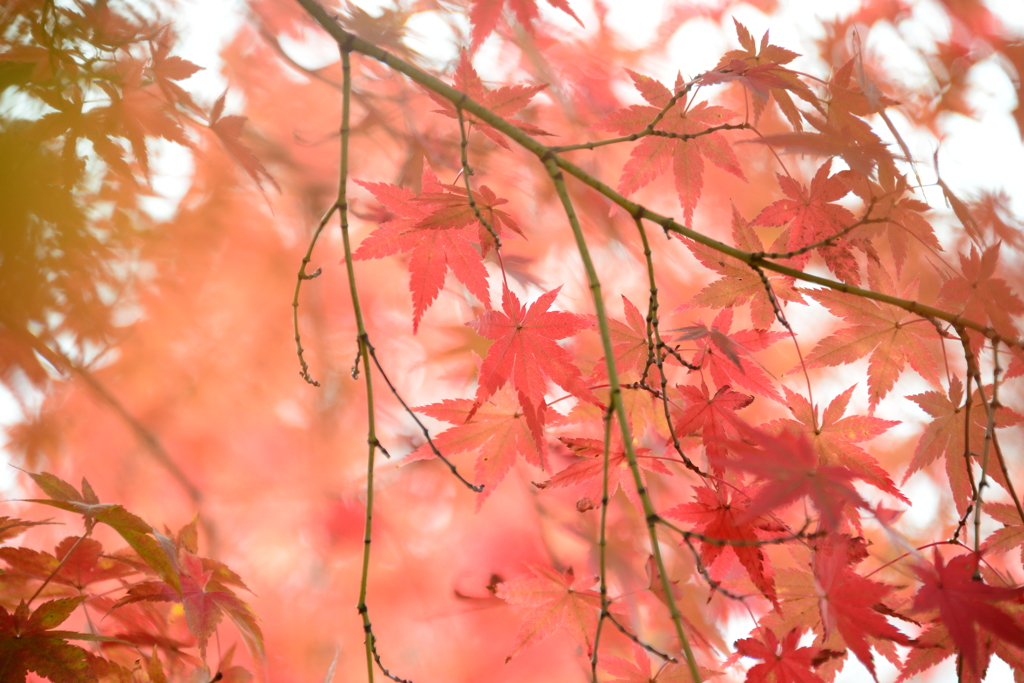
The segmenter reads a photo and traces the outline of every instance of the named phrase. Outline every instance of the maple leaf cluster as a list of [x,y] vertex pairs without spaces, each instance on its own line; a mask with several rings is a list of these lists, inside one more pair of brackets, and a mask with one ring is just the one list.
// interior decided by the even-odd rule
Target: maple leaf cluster
[[[0,517],[0,679],[102,681],[271,679],[512,680],[830,682],[854,659],[874,678],[909,679],[953,657],[960,681],[982,681],[997,658],[1024,676],[1024,507],[1016,489],[1024,281],[1014,267],[1024,244],[1006,194],[967,195],[946,183],[935,160],[915,160],[906,140],[939,130],[944,116],[971,114],[967,68],[989,56],[1020,66],[1020,42],[982,2],[944,3],[950,37],[912,50],[933,80],[914,86],[864,46],[861,33],[902,27],[912,14],[904,4],[864,1],[856,12],[825,24],[816,63],[735,21],[732,2],[670,10],[657,32],[663,44],[694,17],[736,41],[704,74],[655,76],[650,53],[625,47],[600,2],[591,14],[562,0],[547,3],[587,29],[559,27],[534,0],[474,0],[463,7],[402,1],[376,15],[352,6],[336,16],[311,0],[250,2],[248,22],[224,48],[224,73],[246,114],[229,114],[227,90],[201,98],[182,85],[200,66],[178,55],[172,26],[117,3],[17,2],[0,12],[0,89],[18,105],[0,114],[0,204],[0,374],[25,414],[6,434],[13,458],[28,469],[44,461],[63,475],[25,474],[47,497],[29,501],[81,519],[82,533],[49,537],[51,523]],[[165,221],[146,211],[164,143],[176,144],[196,161],[190,189]],[[418,52],[409,38],[427,20],[449,20],[461,43],[448,64]],[[315,35],[336,41],[341,60],[316,69],[294,48]],[[127,503],[110,505],[63,474],[83,470]],[[249,589],[219,555],[230,557],[260,594],[261,623],[238,593]],[[190,519],[160,533],[126,507],[152,518]],[[253,662],[234,664],[236,640]],[[199,555],[201,526],[213,557]]]
[[[263,655],[263,635],[253,612],[236,594],[234,589],[248,590],[238,575],[222,563],[198,555],[198,517],[175,534],[159,532],[120,505],[101,503],[85,478],[80,490],[50,473],[29,475],[48,498],[27,501],[56,508],[80,516],[86,530],[83,535],[63,537],[51,553],[22,546],[0,546],[0,561],[5,563],[0,619],[0,644],[4,680],[24,681],[28,671],[52,681],[115,681],[142,680],[164,681],[193,673],[208,676],[207,645],[225,614],[235,623],[250,653],[258,661]],[[234,645],[222,655],[215,675],[220,679],[241,683],[253,677],[245,668],[232,664]],[[34,526],[53,524],[5,517],[0,522],[0,540],[9,541]],[[114,530],[127,547],[110,553],[93,535],[101,524]],[[155,603],[178,604],[185,622],[170,615],[172,610],[158,608]],[[77,614],[81,630],[57,629]],[[99,646],[91,651],[74,642]]]
[[[510,215],[493,213],[494,192],[447,186],[450,203],[438,209],[440,181],[427,169],[419,195],[390,185],[362,183],[393,217],[366,238],[353,257],[380,257],[413,249],[409,266],[415,332],[450,268],[485,311],[466,324],[490,343],[479,366],[474,399],[450,399],[416,409],[452,425],[409,456],[414,462],[440,454],[477,453],[478,511],[522,456],[529,466],[554,473],[536,487],[545,492],[574,489],[579,513],[604,510],[621,489],[636,512],[682,536],[712,593],[738,600],[737,570],[770,608],[751,637],[738,642],[736,654],[766,661],[748,669],[747,680],[826,680],[849,651],[876,676],[875,651],[910,672],[919,659],[902,664],[894,646],[924,647],[889,621],[920,624],[913,615],[944,605],[929,627],[958,649],[968,671],[982,673],[993,646],[979,646],[979,630],[959,626],[969,603],[937,598],[947,567],[938,552],[930,563],[916,553],[909,566],[924,583],[911,603],[893,602],[896,586],[862,576],[864,520],[877,520],[889,531],[892,514],[869,499],[912,505],[884,466],[862,446],[900,424],[873,415],[909,366],[934,387],[942,386],[933,349],[950,337],[976,344],[964,332],[884,301],[854,296],[840,282],[898,299],[886,258],[899,278],[907,259],[908,235],[934,251],[942,250],[914,189],[884,159],[875,135],[862,117],[870,112],[852,81],[852,60],[832,78],[832,99],[821,99],[787,65],[798,56],[763,39],[758,47],[744,25],[735,24],[743,50],[728,53],[713,71],[688,83],[678,77],[672,89],[634,71],[626,72],[646,103],[613,112],[595,127],[626,136],[613,142],[635,142],[617,190],[629,195],[652,183],[671,166],[684,222],[691,223],[701,200],[706,159],[743,181],[747,180],[727,131],[755,129],[773,99],[796,133],[764,137],[760,142],[824,155],[808,186],[787,173],[776,175],[783,198],[769,202],[748,222],[733,205],[731,239],[745,259],[677,233],[700,262],[719,276],[676,310],[717,310],[714,319],[660,332],[654,285],[646,315],[623,295],[624,322],[607,317],[605,351],[588,375],[560,342],[599,328],[601,319],[551,309],[562,288],[547,290],[528,306],[511,290],[498,240],[503,226],[516,226]],[[598,622],[614,620],[620,599],[594,592],[596,581],[541,565],[531,565],[532,576],[498,584],[497,598],[530,608],[509,659],[563,627],[593,660]],[[857,384],[840,393],[823,411],[769,373],[757,355],[793,335],[786,308],[811,301],[822,304],[846,325],[820,339],[792,372],[849,364],[867,357],[868,415],[847,415]],[[924,432],[903,480],[942,455],[958,511],[963,515],[977,497],[977,482],[960,454],[974,451],[963,444],[962,381],[951,378],[948,398],[935,392],[907,397],[937,418]],[[995,273],[999,244],[962,257],[962,276],[949,277],[938,293],[938,302],[1007,339],[1018,331],[1005,312],[1020,312],[1021,301]],[[462,53],[453,85],[501,116],[522,108],[539,89],[516,85],[488,92]],[[753,100],[753,117],[739,124],[736,112],[694,97],[694,87],[739,84]],[[769,275],[757,265],[770,259],[791,269],[805,269],[815,255],[838,281],[835,288],[800,287],[793,275]],[[972,439],[980,443],[1019,419],[1012,410],[993,405],[974,411]],[[1021,628],[1007,612],[993,606],[978,623],[982,630],[1013,647]],[[792,415],[755,426],[746,417],[761,398],[783,404]],[[501,277],[501,310],[492,309],[483,258],[493,249]],[[614,423],[597,439],[594,425],[627,416],[622,434],[642,438],[649,447],[625,446]],[[679,464],[702,479],[692,485],[693,502],[679,502]],[[642,647],[633,660],[607,659],[609,671],[650,667]],[[1017,594],[979,583],[979,601],[1004,603]],[[556,386],[577,403],[567,414],[554,411],[548,395]],[[775,546],[795,546],[796,568],[776,568]],[[733,330],[737,309],[748,302],[752,328]],[[449,118],[468,118],[440,95],[430,93]],[[476,121],[493,143],[509,148],[492,123]],[[918,278],[899,291],[900,301],[917,298]],[[778,233],[767,251],[758,232],[771,227]],[[950,560],[955,567],[980,560],[976,551]],[[843,200],[852,194],[861,203],[860,218]],[[815,637],[812,647],[796,647],[808,628]],[[1005,478],[993,469],[988,478],[1011,491]],[[532,124],[509,121],[530,134],[542,133]],[[625,395],[607,392],[613,374]],[[651,500],[658,479],[663,512]],[[803,133],[804,118],[820,132]],[[973,400],[986,407],[985,388]],[[792,95],[812,107],[801,112]],[[833,172],[837,157],[849,167]],[[463,155],[461,175],[472,173]],[[873,107],[895,104],[880,97]],[[857,135],[840,144],[837,135]]]

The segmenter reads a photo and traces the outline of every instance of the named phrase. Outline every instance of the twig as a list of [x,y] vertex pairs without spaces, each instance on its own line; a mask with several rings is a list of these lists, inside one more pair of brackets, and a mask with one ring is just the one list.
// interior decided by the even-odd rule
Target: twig
[[663,659],[673,663],[678,663],[677,659],[666,653],[662,652],[641,640],[624,626],[615,619],[613,614],[609,613],[606,618],[624,635],[632,641],[649,652]]
[[303,281],[313,279],[319,276],[322,272],[319,267],[312,273],[306,274],[306,268],[309,263],[318,238],[326,225],[338,208],[337,204],[334,204],[321,219],[310,241],[299,267],[292,303],[293,311],[293,329],[298,359],[300,363],[300,376],[308,383],[316,387],[320,387],[320,383],[311,377],[307,363],[304,358],[304,350],[301,344],[299,325],[299,295]]
[[[661,401],[673,446],[687,468],[701,476],[706,476],[704,472],[685,455],[678,435],[673,424],[669,408],[668,385],[664,365],[662,350],[669,348],[663,341],[660,335],[660,328],[658,290],[654,271],[653,256],[649,241],[641,219],[635,217],[635,223],[643,244],[649,283],[649,301],[648,314],[646,318],[648,338],[648,361],[641,379],[641,383],[645,382],[652,359],[658,370],[661,389]],[[676,352],[676,356],[687,368],[696,369],[692,365],[682,360]]]
[[495,228],[490,221],[485,219],[474,197],[470,177],[474,174],[468,160],[468,137],[462,108],[457,108],[457,112],[460,132],[460,147],[463,178],[466,189],[468,202],[477,219],[486,229],[494,241],[494,248],[500,259],[501,240]]
[[454,476],[467,487],[478,493],[484,490],[484,485],[474,485],[463,477],[457,470],[454,464],[442,454],[433,441],[426,427],[415,413],[404,400],[388,377],[375,353],[375,349],[370,342],[367,335],[364,343],[366,350],[373,361],[382,378],[405,411],[410,415],[422,432],[434,454],[446,465]]

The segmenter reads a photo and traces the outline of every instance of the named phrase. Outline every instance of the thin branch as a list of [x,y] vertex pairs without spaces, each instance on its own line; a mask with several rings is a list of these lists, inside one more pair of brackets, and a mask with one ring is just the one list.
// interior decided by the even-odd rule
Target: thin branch
[[620,632],[632,641],[649,652],[663,659],[673,663],[678,663],[677,659],[666,653],[662,652],[641,640],[617,620],[612,613],[608,613],[607,618]]
[[457,108],[457,112],[460,132],[460,149],[463,178],[467,193],[468,202],[477,219],[486,229],[494,241],[494,248],[500,259],[501,240],[494,226],[483,215],[475,199],[471,185],[470,178],[474,173],[468,161],[468,137],[462,108]]
[[[660,397],[673,446],[687,468],[701,476],[706,476],[704,472],[685,455],[678,435],[673,424],[670,411],[668,393],[668,382],[664,368],[664,357],[661,350],[668,348],[661,338],[660,329],[658,289],[654,271],[653,256],[647,234],[641,219],[637,218],[635,223],[643,244],[650,290],[648,313],[646,320],[648,331],[648,361],[641,379],[641,384],[645,383],[652,359],[658,370],[661,388]],[[691,365],[679,359],[685,366],[694,369]]]
[[[505,135],[545,163],[549,158],[561,169],[606,197],[625,210],[628,215],[645,219],[660,225],[664,230],[675,233],[749,264],[756,262],[765,269],[803,281],[894,306],[923,317],[932,317],[979,332],[988,339],[1010,346],[1024,348],[1024,341],[1004,336],[992,328],[956,314],[913,301],[854,286],[827,278],[814,275],[768,260],[755,259],[752,254],[718,241],[628,199],[578,166],[563,158],[522,130],[463,93],[402,59],[347,31],[314,0],[296,0],[324,30],[332,36],[343,50],[357,51],[383,63],[444,98]],[[695,82],[691,81],[673,97],[679,98]]]
[[338,211],[343,241],[348,282],[357,329],[358,360],[362,359],[367,403],[367,494],[363,541],[364,545],[357,610],[363,622],[368,680],[373,683],[374,673],[373,666],[376,662],[385,676],[400,683],[410,683],[393,675],[381,664],[366,602],[370,563],[373,511],[375,455],[380,445],[376,435],[375,408],[368,338],[362,313],[358,289],[356,284],[348,222],[347,187],[350,129],[351,81],[350,51],[341,49],[343,80],[340,167],[338,193],[334,208]]
[[607,313],[604,304],[600,282],[562,173],[558,166],[556,155],[549,153],[543,160],[562,205],[575,239],[578,250],[586,272],[600,332],[610,387],[610,402],[618,420],[624,448],[637,491],[643,508],[653,556],[661,576],[666,597],[676,634],[681,644],[692,679],[696,683],[701,681],[695,658],[682,624],[682,618],[671,592],[671,586],[667,575],[655,524],[657,517],[641,475],[628,419],[622,399],[621,387],[616,366]]
[[[650,136],[668,138],[686,141],[712,134],[716,132],[727,130],[747,130],[753,128],[749,123],[735,124],[722,124],[694,133],[681,134],[664,131],[654,130],[654,126],[659,122],[671,106],[686,91],[680,91],[667,108],[663,108],[656,119],[643,130],[639,132],[615,138],[576,144],[560,146],[555,146],[548,148],[555,153],[559,153],[584,149],[590,150],[609,145],[635,141]],[[687,85],[693,85],[692,81]]]
[[685,539],[696,539],[709,545],[720,547],[758,547],[783,544],[795,540],[804,540],[824,536],[825,532],[806,533],[807,523],[798,531],[786,536],[752,541],[721,539],[682,529],[659,516],[657,522],[678,533]]
[[[404,400],[388,377],[375,353],[375,348],[366,337],[366,350],[369,354],[382,378],[405,411],[410,415],[422,432],[434,454],[446,465],[454,476],[467,487],[478,493],[483,491],[484,485],[474,485],[463,477],[457,470],[454,464],[443,455],[433,441],[428,429]],[[384,449],[378,443],[378,448]]]
[[599,646],[604,618],[611,618],[607,587],[607,539],[606,535],[607,515],[609,500],[609,468],[611,433],[611,425],[613,417],[613,412],[611,406],[604,411],[603,421],[604,425],[602,473],[602,492],[598,546],[599,554],[599,586],[601,605],[601,610],[595,634],[593,650],[591,657],[591,673],[593,683],[597,683],[597,673]]
[[[759,277],[777,319],[789,333],[794,345],[807,388],[809,405],[813,406],[814,402],[812,384],[807,370],[807,366],[796,334],[784,313],[781,304],[776,295],[770,281],[762,269],[755,263],[748,264]],[[817,412],[811,409],[812,426],[815,432],[819,429]]]
[[322,273],[320,267],[312,273],[307,274],[306,268],[309,263],[318,238],[330,219],[338,208],[337,204],[334,204],[321,219],[312,236],[299,268],[292,302],[293,312],[293,329],[298,359],[300,363],[300,376],[308,383],[318,388],[321,384],[311,377],[307,363],[304,357],[304,350],[302,346],[299,328],[299,295],[303,281],[314,279]]

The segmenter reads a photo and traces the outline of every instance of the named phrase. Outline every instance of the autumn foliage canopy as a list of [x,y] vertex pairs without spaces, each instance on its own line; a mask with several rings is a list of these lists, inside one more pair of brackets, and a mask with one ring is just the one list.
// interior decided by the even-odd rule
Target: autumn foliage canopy
[[[998,156],[1019,154],[1024,110],[990,112],[979,92],[999,88],[1023,102],[1024,34],[981,0],[863,0],[853,11],[793,28],[787,0],[673,2],[646,17],[647,43],[623,36],[623,8],[597,0],[397,0],[389,6],[321,5],[314,0],[249,0],[237,27],[225,27],[219,65],[191,61],[181,6],[173,2],[11,0],[0,7],[0,360],[8,496],[0,521],[0,681],[515,681],[827,683],[838,680],[1024,679],[1024,443],[1016,426],[1023,422],[1024,226],[1010,193],[971,183],[971,170],[953,166],[966,121],[1007,122]],[[673,62],[680,45],[720,45],[706,63]]]

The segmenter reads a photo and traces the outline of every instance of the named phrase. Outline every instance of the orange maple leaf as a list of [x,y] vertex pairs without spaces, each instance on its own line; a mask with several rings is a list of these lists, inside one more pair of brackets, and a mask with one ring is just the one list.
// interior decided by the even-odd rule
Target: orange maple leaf
[[994,277],[1001,245],[997,243],[979,254],[973,244],[970,254],[960,254],[962,275],[951,278],[945,282],[939,292],[940,300],[961,312],[962,316],[980,323],[987,323],[1002,335],[1012,338],[1017,337],[1018,329],[1010,316],[1024,314],[1024,303],[1003,278]]
[[[686,308],[710,308],[716,310],[735,307],[750,301],[751,321],[756,329],[769,329],[776,320],[775,311],[761,278],[750,266],[739,260],[696,242],[685,240],[687,246],[698,260],[706,267],[717,272],[722,277],[708,284],[686,304]],[[732,231],[734,247],[753,253],[765,251],[763,245],[751,226],[733,205]],[[768,278],[779,305],[787,301],[805,303],[801,291],[794,287],[792,278],[772,276]]]
[[[906,397],[916,403],[934,419],[927,425],[918,442],[911,462],[903,478],[904,483],[913,474],[941,457],[945,459],[946,468],[955,503],[960,514],[964,513],[972,495],[970,478],[965,461],[965,450],[964,446],[966,413],[963,393],[963,385],[958,377],[954,376],[947,393],[933,391]],[[980,393],[976,390],[973,397],[970,431],[970,452],[973,458],[980,461],[987,421],[987,413],[982,405]],[[996,409],[995,424],[997,428],[1012,426],[1021,422],[1024,418],[1013,410],[1001,406]],[[990,467],[987,474],[1003,487],[1008,488],[1000,468]],[[986,388],[986,395],[990,395],[990,388]]]
[[[463,51],[454,75],[453,87],[469,96],[473,100],[487,108],[494,114],[502,117],[522,130],[532,135],[550,135],[550,134],[524,121],[509,117],[526,106],[535,94],[546,88],[546,84],[529,86],[525,85],[503,86],[493,90],[487,89],[472,65],[469,52]],[[463,115],[465,121],[471,125],[478,125],[483,133],[498,145],[506,149],[510,148],[504,136],[496,130],[464,110]],[[442,108],[434,111],[456,120],[459,113],[451,101],[429,90],[427,95]],[[492,1],[498,4],[499,9],[504,0],[477,0],[478,3]],[[532,0],[515,0],[521,2],[532,2]]]
[[793,127],[798,131],[802,130],[802,118],[790,95],[791,92],[818,109],[821,104],[798,74],[782,66],[799,57],[797,53],[769,43],[769,35],[767,30],[761,40],[759,48],[747,28],[734,18],[734,23],[739,41],[743,49],[726,52],[714,69],[701,78],[701,83],[710,84],[734,81],[741,83],[753,96],[755,124],[759,119],[769,100],[773,98]]
[[[599,505],[602,497],[604,464],[604,444],[600,439],[572,438],[563,437],[559,439],[574,453],[584,459],[573,463],[539,486],[543,488],[557,488],[569,486],[582,486],[584,496]],[[617,444],[614,438],[609,450],[608,467],[608,492],[609,498],[621,487],[627,497],[638,509],[642,510],[642,506],[625,450],[619,436]],[[658,460],[650,457],[651,449],[637,448],[635,453],[639,467],[649,471],[671,476],[670,470]]]
[[847,467],[865,481],[907,503],[912,503],[896,487],[888,474],[878,461],[856,444],[875,438],[900,423],[871,416],[855,415],[843,417],[853,393],[858,385],[853,385],[833,399],[819,419],[817,406],[812,407],[808,400],[784,386],[787,405],[796,420],[781,419],[770,422],[764,427],[777,432],[786,431],[807,436],[824,464],[837,464]]
[[[615,365],[623,383],[630,381],[627,377],[639,379],[647,364],[649,351],[646,319],[632,302],[622,295],[626,323],[613,319],[608,319],[608,326],[613,345]],[[607,375],[607,368],[604,356],[596,363],[590,379],[591,383],[596,384],[606,381]],[[657,386],[660,382],[657,367],[652,365],[647,371],[646,383],[650,386]]]
[[498,597],[512,604],[530,608],[516,637],[517,644],[505,662],[509,661],[527,647],[543,640],[562,627],[566,628],[575,641],[584,647],[589,657],[593,649],[593,640],[601,607],[601,596],[593,590],[582,589],[586,585],[593,585],[595,580],[586,578],[576,579],[572,567],[563,574],[551,568],[534,565],[527,565],[534,577],[524,577],[500,584],[495,592]]
[[[542,469],[548,469],[546,439],[535,439],[510,387],[498,391],[488,400],[480,404],[468,399],[452,399],[416,408],[417,411],[455,425],[432,438],[435,445],[444,455],[480,450],[475,469],[476,478],[484,487],[477,500],[477,510],[512,468],[518,455],[523,456],[527,462]],[[407,461],[435,457],[435,452],[425,443],[408,456]]]
[[[643,138],[631,152],[630,160],[625,164],[617,190],[621,193],[629,194],[647,185],[672,167],[677,191],[684,214],[684,221],[689,222],[703,190],[704,159],[742,179],[746,179],[729,142],[721,132],[702,134],[708,129],[724,124],[737,115],[731,110],[702,102],[687,107],[687,96],[681,96],[664,114],[656,130],[675,135],[693,135],[689,140],[655,135]],[[647,76],[628,71],[641,95],[651,106],[636,105],[614,112],[595,127],[627,135],[643,131],[671,101],[672,93],[667,87]],[[683,87],[681,77],[677,77],[676,88]]]
[[[933,325],[927,321],[895,307],[858,297],[851,297],[833,290],[804,290],[806,294],[828,308],[833,315],[844,318],[849,325],[819,341],[805,360],[808,368],[835,366],[849,364],[869,354],[868,379],[869,406],[872,410],[892,389],[907,363],[931,384],[939,386],[939,375],[937,363],[926,342],[938,339],[938,334]],[[891,281],[882,269],[869,265],[868,271],[872,289],[885,294],[895,294]],[[912,299],[916,298],[917,284],[915,280],[900,295]]]

